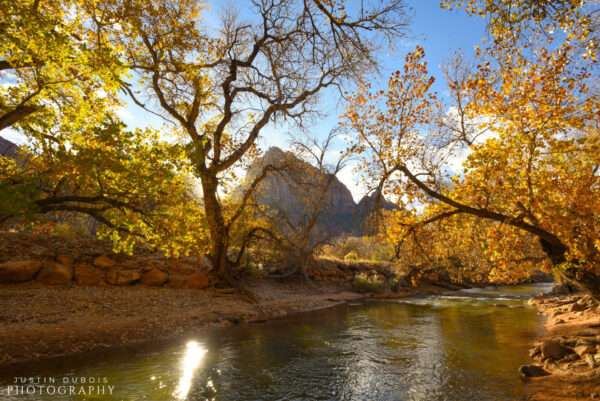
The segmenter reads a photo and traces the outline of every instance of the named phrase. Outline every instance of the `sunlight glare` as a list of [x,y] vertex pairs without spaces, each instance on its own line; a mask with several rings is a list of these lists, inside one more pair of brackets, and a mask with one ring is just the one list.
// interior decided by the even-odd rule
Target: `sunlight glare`
[[196,370],[207,352],[207,349],[196,341],[191,341],[186,344],[186,350],[181,365],[182,374],[180,378],[176,389],[173,394],[174,397],[179,400],[185,400],[190,390],[195,370]]

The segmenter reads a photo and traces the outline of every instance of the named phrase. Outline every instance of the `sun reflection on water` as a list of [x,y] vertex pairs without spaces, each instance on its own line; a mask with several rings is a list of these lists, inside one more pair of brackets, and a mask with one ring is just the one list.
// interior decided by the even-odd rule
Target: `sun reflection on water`
[[186,400],[191,387],[194,374],[207,352],[207,349],[199,343],[195,341],[189,341],[186,345],[185,353],[181,363],[181,375],[177,387],[172,395],[178,400]]

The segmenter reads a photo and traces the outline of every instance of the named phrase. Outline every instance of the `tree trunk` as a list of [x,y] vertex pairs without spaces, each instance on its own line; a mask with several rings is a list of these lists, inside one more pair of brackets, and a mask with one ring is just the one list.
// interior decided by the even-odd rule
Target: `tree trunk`
[[223,215],[221,205],[217,197],[218,179],[213,175],[205,174],[201,176],[204,201],[204,205],[210,236],[210,256],[220,279],[230,282],[232,279],[227,258],[229,235]]
[[560,242],[552,244],[543,239],[540,239],[541,247],[550,259],[554,269],[565,283],[571,286],[578,288],[592,296],[596,302],[600,302],[600,277],[578,265],[578,261],[571,261],[572,266],[565,269],[563,264],[568,261],[566,258],[567,248]]

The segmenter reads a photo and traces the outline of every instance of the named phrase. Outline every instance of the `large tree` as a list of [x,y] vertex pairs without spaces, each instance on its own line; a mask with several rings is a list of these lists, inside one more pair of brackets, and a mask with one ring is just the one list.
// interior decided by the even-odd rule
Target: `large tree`
[[384,35],[389,39],[399,36],[405,23],[402,0],[390,0],[369,6],[317,0],[305,1],[290,1],[257,0],[244,5],[251,13],[244,18],[234,9],[224,10],[219,26],[201,27],[201,6],[196,0],[125,1],[113,0],[97,5],[107,39],[117,38],[123,49],[122,63],[134,71],[137,82],[123,82],[123,88],[137,104],[173,122],[189,141],[189,156],[202,186],[205,212],[210,234],[210,255],[222,277],[232,281],[231,265],[228,253],[232,231],[242,213],[234,210],[229,212],[222,196],[224,183],[236,169],[253,156],[259,138],[269,123],[284,120],[302,124],[307,116],[317,113],[317,95],[326,89],[334,90],[346,82],[358,79],[362,74],[376,66],[374,51]]
[[107,39],[95,3],[86,1],[24,0],[20,1],[3,1],[0,10],[0,135],[10,130],[21,133],[28,141],[15,158],[0,157],[0,223],[12,223],[49,214],[83,214],[102,224],[98,231],[101,235],[112,239],[117,249],[130,251],[133,245],[142,242],[174,255],[197,250],[194,245],[202,242],[190,238],[192,234],[202,238],[203,227],[198,203],[189,192],[187,178],[189,164],[181,146],[165,143],[157,131],[149,130],[127,130],[115,115],[120,104],[117,94],[126,69],[117,57],[118,43]]
[[[514,235],[521,231],[537,237],[543,250],[559,274],[565,279],[582,286],[598,296],[600,289],[597,268],[599,263],[598,224],[600,207],[598,174],[599,106],[598,98],[588,87],[591,77],[589,66],[579,64],[572,47],[567,43],[554,49],[541,48],[530,51],[514,48],[496,47],[490,50],[491,59],[482,60],[472,75],[450,74],[448,91],[453,94],[454,104],[442,106],[447,112],[447,117],[436,120],[434,111],[439,105],[437,98],[429,93],[433,79],[428,73],[423,50],[419,48],[408,56],[403,71],[399,71],[390,78],[387,90],[374,94],[358,94],[348,112],[348,122],[359,134],[359,143],[365,156],[365,172],[407,205],[415,202],[435,205],[408,225],[409,231],[459,214],[467,214],[515,228],[504,233]],[[463,171],[458,171],[449,164],[454,151],[469,151]],[[459,106],[467,98],[468,105]]]

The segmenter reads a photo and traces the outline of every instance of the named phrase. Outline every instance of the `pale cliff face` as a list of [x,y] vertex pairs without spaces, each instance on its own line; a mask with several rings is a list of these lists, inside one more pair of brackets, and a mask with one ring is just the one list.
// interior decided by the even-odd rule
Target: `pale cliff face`
[[[256,177],[267,164],[279,167],[287,164],[292,167],[287,178],[277,174],[270,174],[262,183],[259,190],[259,202],[283,211],[289,219],[297,224],[311,211],[306,209],[307,198],[320,196],[316,183],[313,187],[315,193],[311,193],[311,187],[310,182],[317,182],[325,177],[315,167],[297,158],[291,153],[272,147],[249,168],[248,178]],[[356,205],[348,188],[335,177],[325,197],[326,206],[322,209],[315,232],[320,232],[319,236],[359,235],[364,234],[364,221],[375,205],[375,196],[365,197]],[[385,200],[382,204],[385,209],[389,209],[395,206]],[[305,184],[298,186],[293,184],[293,180],[299,180]]]

